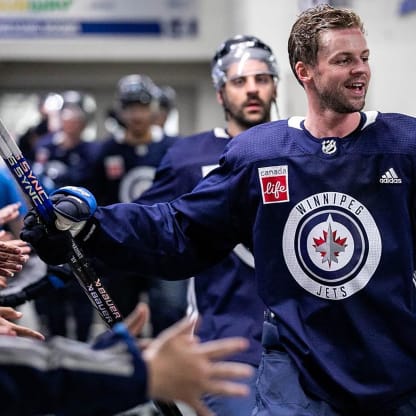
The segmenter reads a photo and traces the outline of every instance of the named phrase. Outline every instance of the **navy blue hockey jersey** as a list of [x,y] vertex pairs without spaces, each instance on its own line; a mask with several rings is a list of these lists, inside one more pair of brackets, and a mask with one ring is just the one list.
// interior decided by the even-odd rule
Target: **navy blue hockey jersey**
[[[234,355],[228,359],[249,363],[257,366],[260,360],[262,350],[261,343],[261,333],[264,310],[264,305],[256,293],[254,274],[254,259],[250,252],[243,246],[239,245],[223,260],[217,264],[201,272],[190,282],[193,289],[191,300],[195,296],[197,310],[203,318],[197,329],[198,336],[204,341],[233,336],[244,336],[250,340],[250,346],[248,350]],[[156,202],[170,201],[175,198],[191,191],[202,178],[218,165],[219,159],[230,139],[225,130],[220,128],[190,136],[182,139],[169,148],[159,167],[152,187],[134,202],[149,204]]]
[[340,408],[380,413],[416,391],[416,326],[415,249],[416,119],[404,115],[363,112],[361,125],[347,137],[316,139],[305,130],[301,117],[269,123],[252,128],[232,140],[222,158],[220,167],[209,174],[192,192],[170,203],[147,206],[124,204],[100,208],[95,215],[100,223],[99,230],[87,245],[92,254],[125,268],[140,268],[144,273],[162,275],[168,278],[187,276],[221,258],[240,241],[252,247],[256,261],[256,276],[260,295],[275,317],[281,345],[296,362],[304,389]]
[[153,141],[148,144],[144,144],[135,146],[125,143],[123,139],[112,137],[100,142],[100,146],[97,152],[97,163],[94,168],[93,178],[94,182],[91,188],[99,203],[103,205],[121,202],[129,202],[139,197],[146,190],[151,186],[155,175],[156,169],[160,163],[166,151],[177,139],[176,137],[167,136],[163,134],[162,130],[154,128],[152,131]]
[[61,144],[60,132],[55,132],[46,135],[39,139],[35,149],[35,158],[34,169],[49,192],[65,185],[81,186],[89,188],[92,186],[91,172],[96,156],[96,143],[83,141],[71,148],[67,148]]

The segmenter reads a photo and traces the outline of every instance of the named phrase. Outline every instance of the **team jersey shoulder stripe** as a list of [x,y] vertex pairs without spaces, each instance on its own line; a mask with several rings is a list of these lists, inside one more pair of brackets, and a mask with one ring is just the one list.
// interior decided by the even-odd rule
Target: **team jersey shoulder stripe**
[[293,116],[288,119],[288,126],[292,128],[295,128],[299,130],[302,130],[301,124],[305,119],[305,117],[299,116]]

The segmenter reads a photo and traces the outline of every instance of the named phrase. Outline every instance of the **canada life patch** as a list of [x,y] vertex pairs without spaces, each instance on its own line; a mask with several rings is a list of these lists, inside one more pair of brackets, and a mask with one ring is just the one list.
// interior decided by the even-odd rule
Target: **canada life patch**
[[288,165],[282,165],[280,166],[275,166],[258,168],[258,173],[262,191],[263,202],[264,204],[285,202],[289,202],[288,175]]

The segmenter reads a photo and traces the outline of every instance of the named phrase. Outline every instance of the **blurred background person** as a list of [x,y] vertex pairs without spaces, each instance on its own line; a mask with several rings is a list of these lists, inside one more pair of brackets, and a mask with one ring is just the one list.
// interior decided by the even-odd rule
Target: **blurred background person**
[[157,114],[155,118],[155,123],[153,124],[160,126],[164,130],[166,134],[173,135],[177,135],[178,133],[179,115],[176,103],[176,92],[172,86],[164,85],[159,87],[159,109]]
[[18,144],[24,156],[29,162],[33,162],[35,158],[35,148],[39,138],[58,130],[60,126],[59,116],[59,112],[63,104],[63,97],[59,94],[55,92],[49,92],[38,97],[38,113],[39,119],[38,123],[30,127],[20,136],[17,139]]
[[[94,182],[93,187],[97,201],[101,205],[123,202],[130,202],[137,198],[152,185],[156,169],[169,147],[180,138],[166,135],[161,127],[155,124],[159,112],[160,100],[160,90],[149,76],[142,74],[128,74],[119,80],[117,86],[114,109],[111,115],[112,119],[112,135],[99,142],[97,162],[94,171]],[[107,285],[108,291],[124,316],[128,315],[135,306],[139,297],[144,294],[148,295],[148,300],[151,310],[151,320],[154,331],[153,335],[159,332],[159,328],[169,326],[159,322],[164,318],[160,316],[161,308],[171,312],[169,290],[158,285],[154,287],[150,295],[149,291],[151,282],[147,279],[139,278],[135,275],[110,279]]]
[[[84,132],[93,114],[94,106],[88,106],[88,102],[84,93],[70,90],[62,93],[63,100],[59,115],[59,130],[49,133],[39,139],[35,148],[35,163],[32,167],[49,193],[60,186],[68,185],[89,187],[91,183],[91,175],[96,155],[96,142],[85,139]],[[48,337],[57,335],[75,338],[80,341],[88,341],[94,316],[94,310],[88,298],[74,277],[74,278],[60,288],[53,292],[35,299],[36,310],[38,314],[45,333]]]
[[121,78],[117,85],[116,102],[110,116],[115,127],[110,127],[110,136],[100,140],[97,161],[94,171],[94,183],[93,187],[98,203],[102,205],[120,202],[129,202],[141,195],[152,183],[156,169],[161,159],[167,150],[177,138],[166,135],[155,123],[159,108],[159,89],[147,75],[131,74]]
[[48,133],[38,139],[34,152],[35,156],[34,170],[46,188],[50,191],[65,185],[88,186],[91,180],[91,175],[96,153],[95,142],[85,138],[85,131],[94,110],[87,106],[85,100],[85,94],[77,91],[64,91],[62,95],[62,103],[59,113],[59,129]]

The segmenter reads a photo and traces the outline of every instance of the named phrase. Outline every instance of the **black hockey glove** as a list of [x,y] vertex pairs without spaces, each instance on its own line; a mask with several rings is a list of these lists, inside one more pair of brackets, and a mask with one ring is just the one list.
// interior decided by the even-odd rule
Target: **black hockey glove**
[[95,227],[92,220],[92,216],[96,208],[96,202],[94,196],[87,190],[83,188],[69,186],[60,188],[50,195],[56,215],[55,225],[46,227],[40,221],[35,211],[31,210],[25,217],[24,222],[24,226],[20,234],[21,239],[31,244],[36,252],[42,260],[48,264],[55,265],[69,262],[72,250],[72,238],[77,237],[84,241],[91,236],[92,231]]
[[63,264],[68,262],[71,254],[72,238],[70,231],[60,231],[53,227],[47,230],[44,224],[41,223],[38,216],[34,210],[30,210],[26,215],[24,219],[24,225],[20,234],[20,238],[30,244],[38,255],[45,263],[53,265]]

